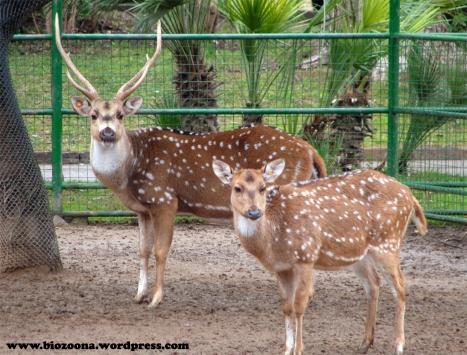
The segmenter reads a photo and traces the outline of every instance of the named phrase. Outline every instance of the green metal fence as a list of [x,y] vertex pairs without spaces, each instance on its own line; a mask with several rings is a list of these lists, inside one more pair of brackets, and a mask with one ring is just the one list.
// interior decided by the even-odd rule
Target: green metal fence
[[[467,34],[399,33],[398,1],[391,1],[389,33],[329,33],[240,35],[236,34],[163,35],[163,41],[196,39],[207,43],[207,60],[216,70],[218,108],[211,109],[170,107],[167,102],[175,95],[173,77],[177,69],[172,56],[166,49],[138,93],[144,97],[145,107],[137,116],[124,122],[128,129],[159,124],[161,117],[211,113],[216,114],[223,130],[237,127],[245,113],[265,114],[265,123],[297,133],[304,124],[317,115],[328,117],[337,115],[366,114],[372,117],[373,134],[364,141],[364,166],[374,166],[387,158],[387,173],[398,178],[412,188],[424,206],[429,218],[466,223],[467,209],[467,106],[431,102],[427,106],[414,105],[410,93],[411,82],[407,75],[407,57],[414,44],[419,42],[421,51],[435,51],[447,76],[451,72],[453,60],[463,68],[467,67]],[[54,43],[53,34],[37,35],[16,35],[10,50],[10,64],[18,96],[47,186],[50,190],[51,207],[54,213],[66,216],[131,216],[113,195],[97,182],[89,166],[88,145],[90,140],[88,120],[78,116],[70,109],[69,98],[76,93],[67,80],[62,62]],[[71,51],[74,62],[104,97],[111,97],[122,83],[129,79],[145,61],[145,54],[154,51],[155,34],[64,34],[62,36],[65,48]],[[313,55],[324,53],[331,42],[338,40],[355,41],[371,41],[388,54],[375,67],[370,93],[372,103],[371,107],[337,106],[320,107],[319,95],[324,89],[327,78],[323,54],[316,63],[312,61]],[[266,58],[264,70],[270,76],[277,70],[277,57],[294,41],[301,41],[300,53],[306,56],[297,66],[294,96],[287,106],[280,97],[278,83],[271,86],[261,108],[245,108],[245,78],[241,66],[239,43],[243,39],[259,39],[267,42]],[[399,159],[404,149],[404,139],[413,122],[426,122],[430,117],[445,121],[443,125],[431,133],[415,151],[407,168],[401,175]],[[54,1],[53,12],[61,13],[60,1]]]

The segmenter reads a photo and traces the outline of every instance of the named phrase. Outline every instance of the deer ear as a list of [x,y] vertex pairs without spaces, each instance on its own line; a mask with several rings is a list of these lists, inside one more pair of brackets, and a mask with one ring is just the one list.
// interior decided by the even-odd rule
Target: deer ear
[[225,184],[230,184],[232,180],[233,173],[231,167],[226,163],[222,161],[218,160],[213,160],[212,165],[213,170],[215,175]]
[[263,172],[263,177],[266,183],[267,182],[273,182],[280,176],[283,171],[285,167],[285,160],[283,159],[278,159],[269,163],[264,167]]
[[75,96],[71,98],[71,103],[73,108],[75,112],[82,116],[89,116],[89,114],[91,110],[91,105],[89,101],[85,98]]
[[125,116],[126,115],[130,115],[134,114],[138,111],[141,106],[143,102],[143,98],[140,96],[136,96],[131,98],[130,98],[124,102],[123,108]]

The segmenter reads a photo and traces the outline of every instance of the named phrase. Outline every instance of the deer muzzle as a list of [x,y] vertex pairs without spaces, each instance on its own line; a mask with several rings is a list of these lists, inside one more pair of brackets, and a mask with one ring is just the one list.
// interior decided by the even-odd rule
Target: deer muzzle
[[111,143],[115,142],[116,136],[116,134],[114,130],[109,127],[106,127],[99,132],[99,136],[102,141],[106,143]]
[[262,212],[259,208],[253,207],[248,210],[246,214],[246,217],[252,220],[256,220],[260,218],[262,216]]

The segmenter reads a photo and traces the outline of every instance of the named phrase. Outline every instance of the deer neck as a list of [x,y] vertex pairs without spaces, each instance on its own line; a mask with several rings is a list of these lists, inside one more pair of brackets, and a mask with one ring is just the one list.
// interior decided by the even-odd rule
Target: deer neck
[[122,136],[116,143],[108,144],[104,144],[92,138],[91,140],[90,159],[93,170],[99,180],[105,185],[113,189],[121,189],[125,187],[127,182],[128,172],[132,165],[131,160],[132,155],[131,143],[125,132]]
[[269,239],[271,236],[271,227],[268,219],[266,215],[255,221],[247,218],[238,213],[234,212],[234,225],[236,233],[239,235],[242,245],[253,255],[260,259],[267,253],[270,245]]
[[234,212],[234,223],[235,229],[238,234],[241,238],[248,239],[257,237],[261,234],[262,224],[262,218],[255,221],[247,218],[236,212]]

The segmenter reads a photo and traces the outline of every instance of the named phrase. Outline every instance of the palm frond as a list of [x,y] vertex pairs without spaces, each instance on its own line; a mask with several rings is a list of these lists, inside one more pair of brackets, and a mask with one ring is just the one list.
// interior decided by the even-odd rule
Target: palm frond
[[[229,20],[238,33],[273,33],[292,32],[303,28],[305,23],[301,9],[302,4],[302,0],[219,0],[219,8]],[[263,60],[268,43],[268,41],[247,40],[241,40],[242,59],[247,79],[248,95],[248,106],[255,107],[259,106],[266,93],[274,81],[278,78],[285,66],[280,64],[280,70],[274,75],[269,77],[262,75]]]
[[[332,40],[329,44],[329,63],[326,83],[327,87],[321,97],[321,104],[330,104],[337,95],[363,75],[370,75],[379,59],[386,55],[388,49],[381,41],[362,39],[354,40]],[[389,18],[389,0],[362,0],[357,2],[356,6],[361,12],[355,15],[354,8],[340,5],[339,9],[342,14],[341,18],[335,24],[334,31],[339,32],[384,32],[388,30]],[[419,32],[443,20],[441,14],[450,6],[455,7],[460,6],[458,0],[439,0],[435,1],[427,0],[402,0],[400,9],[401,17],[401,31],[408,32]]]
[[[465,84],[458,85],[459,81],[453,78],[453,75],[462,75],[461,70],[465,76],[465,68],[462,66],[455,65],[454,70],[447,74],[443,70],[442,65],[439,60],[439,48],[434,45],[423,45],[419,43],[414,43],[410,49],[408,57],[407,69],[409,81],[409,96],[410,104],[414,106],[447,106],[454,103],[466,104],[465,100],[458,101],[459,97],[463,97],[462,90],[464,90],[464,96],[467,91]],[[438,116],[423,114],[411,114],[409,117],[408,126],[402,139],[402,146],[399,164],[399,169],[400,173],[405,173],[415,150],[425,141],[430,134],[452,120],[452,117],[444,116]]]
[[322,24],[325,20],[329,20],[329,22],[335,22],[340,20],[341,16],[331,17],[330,16],[336,8],[337,8],[346,0],[326,0],[321,8],[313,14],[312,18],[309,19],[307,25],[303,31],[306,32],[311,32],[322,29],[316,27]]
[[451,100],[450,104],[454,106],[467,106],[467,66],[463,65],[463,63],[455,63],[448,73],[447,78],[447,83],[451,93]]
[[229,18],[236,28],[239,33],[271,33],[292,32],[298,29],[304,22],[301,11],[302,1],[298,0],[221,0],[219,3],[220,8]]
[[[161,114],[156,116],[156,123],[158,126],[165,127],[176,128],[178,129],[182,127],[182,121],[180,115],[166,114]],[[161,102],[156,103],[156,107],[164,109],[168,109],[179,108],[178,102],[173,94],[167,92],[162,98]]]
[[165,15],[180,6],[186,4],[190,0],[137,0],[134,5],[131,9],[131,11],[137,14],[138,21],[137,25],[137,29],[146,31],[151,29],[159,19],[161,19]]
[[362,12],[361,21],[358,21],[356,27],[357,32],[380,32],[384,31],[388,27],[389,15],[389,0],[368,0],[362,2]]
[[401,6],[400,10],[401,16],[400,27],[401,31],[406,32],[420,32],[424,30],[424,29],[442,21],[440,17],[441,12],[439,7],[432,5],[430,1],[423,0],[418,2],[414,1],[405,1],[401,2]]

